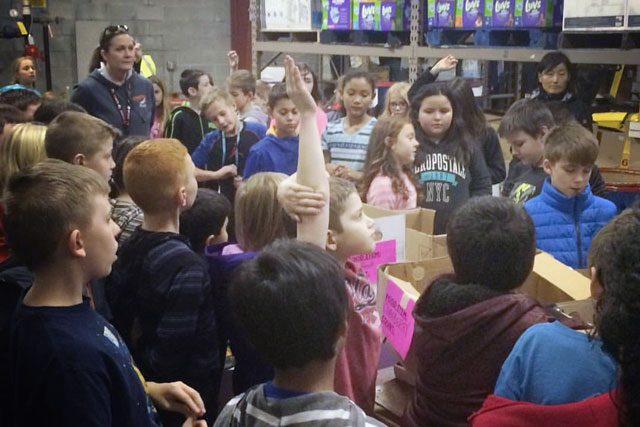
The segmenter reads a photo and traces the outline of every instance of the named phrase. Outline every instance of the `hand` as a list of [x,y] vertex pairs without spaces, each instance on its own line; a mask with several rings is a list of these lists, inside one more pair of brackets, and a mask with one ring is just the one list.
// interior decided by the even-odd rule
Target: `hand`
[[316,215],[321,213],[321,209],[325,204],[325,198],[322,193],[314,191],[314,189],[296,183],[294,179],[286,179],[278,185],[277,196],[278,200],[289,216],[297,222],[301,222],[300,215]]
[[307,89],[299,70],[291,56],[287,55],[284,60],[286,86],[288,95],[295,105],[301,114],[308,113],[315,114],[317,106],[313,98]]
[[204,420],[196,420],[196,419],[192,417],[188,417],[182,425],[182,427],[207,427],[206,421]]
[[192,417],[196,418],[202,416],[206,410],[203,402],[198,392],[194,389],[179,381],[170,383],[161,383],[147,382],[148,392],[154,403],[161,409],[181,413],[188,417]]
[[230,164],[232,165],[228,165],[224,166],[217,171],[220,175],[220,179],[224,179],[229,177],[233,177],[237,176],[237,166],[234,164]]
[[458,63],[458,59],[452,55],[448,55],[437,62],[431,69],[431,74],[436,75],[443,71],[447,71],[455,68]]
[[236,51],[232,50],[227,53],[227,56],[230,69],[232,72],[238,70],[239,62],[239,57]]
[[139,62],[142,58],[143,55],[141,43],[137,42],[136,42],[134,46],[134,48],[135,62]]
[[235,188],[238,189],[242,183],[243,179],[242,176],[235,176],[234,179],[233,183]]

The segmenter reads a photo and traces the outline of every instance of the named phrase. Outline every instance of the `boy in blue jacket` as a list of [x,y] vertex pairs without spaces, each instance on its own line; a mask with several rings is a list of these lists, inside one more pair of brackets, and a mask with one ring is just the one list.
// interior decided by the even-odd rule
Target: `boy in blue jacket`
[[615,216],[617,209],[613,203],[592,194],[589,184],[589,178],[598,153],[598,146],[594,135],[577,123],[570,123],[550,131],[545,142],[543,168],[549,176],[545,181],[540,194],[523,205],[533,220],[536,230],[536,244],[538,248],[551,254],[560,261],[573,268],[586,268],[587,253],[592,239],[599,229]]
[[242,178],[247,179],[254,174],[260,172],[278,172],[290,175],[296,172],[298,157],[298,127],[300,123],[300,113],[287,94],[285,83],[275,84],[269,95],[268,104],[269,115],[275,119],[275,135],[267,135],[250,149]]

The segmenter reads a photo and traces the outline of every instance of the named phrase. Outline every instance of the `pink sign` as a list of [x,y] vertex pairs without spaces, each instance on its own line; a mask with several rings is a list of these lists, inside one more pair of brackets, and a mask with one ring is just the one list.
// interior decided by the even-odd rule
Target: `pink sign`
[[378,266],[388,263],[393,263],[397,261],[396,250],[396,240],[385,241],[377,242],[374,251],[368,254],[357,255],[350,258],[350,260],[359,265],[366,274],[372,284],[377,282],[377,270]]
[[382,332],[394,348],[404,360],[410,347],[414,330],[414,319],[412,314],[415,303],[412,299],[408,298],[400,287],[391,280],[388,280],[386,294],[383,306],[381,320]]

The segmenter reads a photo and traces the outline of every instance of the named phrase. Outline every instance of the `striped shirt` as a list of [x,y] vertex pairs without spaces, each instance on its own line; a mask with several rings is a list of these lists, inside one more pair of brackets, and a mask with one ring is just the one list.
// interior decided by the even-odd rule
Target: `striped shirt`
[[[202,396],[211,399],[217,395],[221,368],[212,296],[207,265],[188,245],[186,238],[176,233],[147,231],[139,227],[118,250],[118,256],[106,286],[107,295],[113,314],[113,322],[127,344],[143,375],[150,381],[160,382],[183,381],[200,392]],[[204,403],[209,407],[213,404],[212,400]]]
[[361,427],[379,427],[385,425],[369,417],[354,403],[347,398],[332,392],[326,392],[304,393],[285,398],[267,397],[265,391],[267,385],[263,384],[253,388],[229,401],[220,414],[213,426],[237,426],[252,427],[285,426],[293,425],[301,427],[314,427],[321,426],[344,427],[348,426]]
[[366,203],[375,206],[386,209],[395,210],[414,209],[417,205],[417,192],[414,185],[406,174],[401,172],[401,178],[408,190],[408,198],[406,199],[393,191],[392,180],[390,177],[379,174],[372,180],[366,195]]
[[372,129],[378,119],[372,117],[368,122],[363,125],[360,129],[352,133],[348,133],[344,131],[346,117],[333,122],[328,123],[326,128],[322,136],[322,147],[323,151],[328,151],[330,155],[331,163],[347,165],[351,170],[360,171],[364,168],[364,164],[368,145]]
[[142,224],[144,216],[142,210],[135,203],[117,199],[111,199],[110,202],[112,207],[111,216],[112,220],[116,223],[121,230],[120,234],[117,237],[118,244],[120,245],[129,238],[134,231]]

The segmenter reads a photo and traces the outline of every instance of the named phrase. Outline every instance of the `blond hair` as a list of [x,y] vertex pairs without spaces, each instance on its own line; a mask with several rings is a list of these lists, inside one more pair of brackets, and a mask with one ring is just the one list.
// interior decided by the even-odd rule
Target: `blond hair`
[[130,151],[125,160],[123,169],[124,185],[133,201],[142,209],[145,215],[152,215],[171,211],[175,207],[173,201],[177,190],[186,183],[188,153],[185,147],[176,139],[154,139],[142,142]]
[[0,193],[2,192],[9,179],[12,175],[28,166],[38,163],[46,158],[45,145],[46,126],[32,123],[22,123],[14,126],[11,132],[0,147]]
[[48,157],[57,159],[72,163],[75,156],[79,154],[90,157],[100,150],[107,139],[113,140],[121,134],[118,130],[104,121],[88,114],[74,111],[66,111],[57,116],[49,125],[46,135],[45,142],[46,152]]
[[247,70],[237,70],[232,73],[227,79],[227,85],[229,89],[234,88],[240,89],[246,94],[250,92],[251,93],[255,94],[256,88],[256,80],[254,76]]
[[408,97],[408,92],[411,86],[408,82],[397,82],[392,85],[388,90],[385,98],[384,107],[381,117],[388,117],[392,115],[391,108],[391,98],[397,96],[401,97],[406,104],[407,110],[405,114],[407,117],[409,113],[410,103]]
[[203,113],[214,103],[220,100],[222,101],[227,105],[235,108],[235,103],[233,98],[227,90],[218,87],[214,87],[211,91],[204,95],[200,103],[200,109]]
[[552,163],[564,160],[570,163],[582,166],[592,166],[595,162],[597,158],[599,149],[597,140],[593,134],[576,122],[571,122],[553,129],[546,135],[544,142],[544,157]]
[[295,223],[291,220],[277,200],[276,194],[278,186],[287,176],[281,173],[269,172],[262,172],[252,176],[240,186],[235,197],[235,228],[237,241],[244,251],[257,251],[279,238],[290,237],[295,237],[296,228]]

